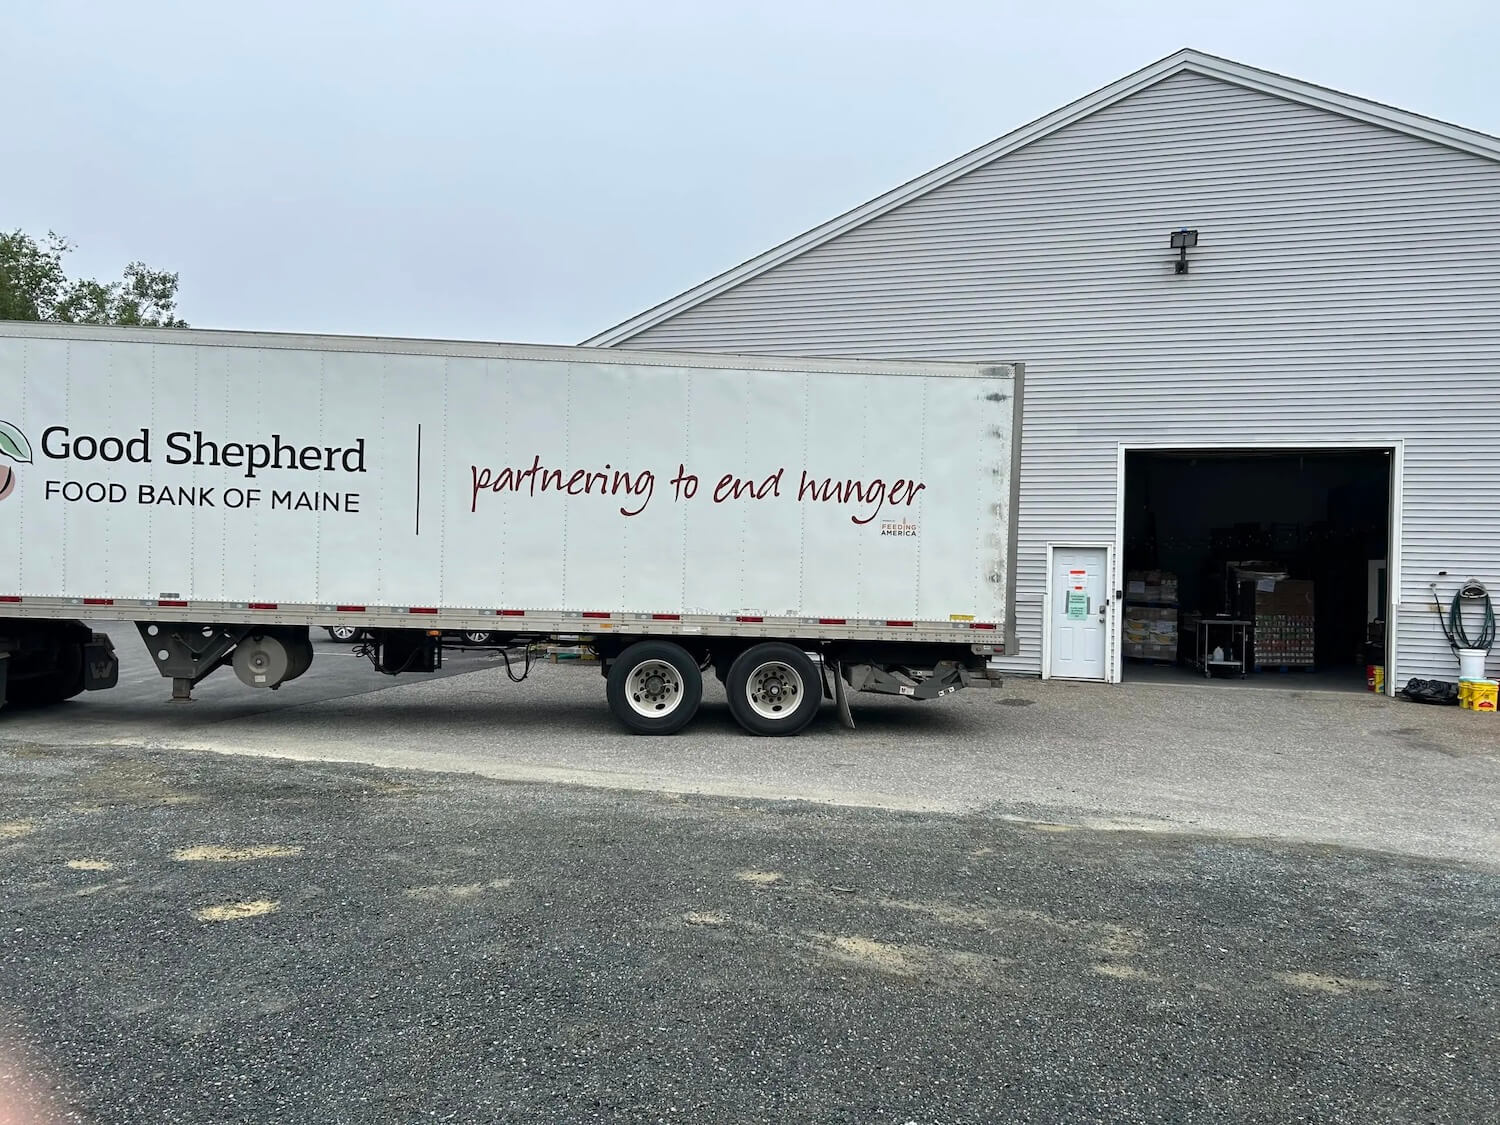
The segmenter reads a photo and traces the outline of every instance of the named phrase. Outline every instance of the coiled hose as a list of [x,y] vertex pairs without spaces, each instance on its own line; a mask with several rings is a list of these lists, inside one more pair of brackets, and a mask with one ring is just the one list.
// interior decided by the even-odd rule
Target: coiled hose
[[[1454,649],[1482,650],[1487,651],[1493,647],[1496,634],[1496,620],[1492,601],[1485,587],[1478,580],[1468,579],[1453,596],[1446,619],[1440,618],[1447,640]],[[1483,616],[1478,635],[1471,638],[1467,633],[1464,622],[1463,609],[1465,601],[1477,601],[1483,599]],[[1433,596],[1440,615],[1443,611],[1434,588]]]

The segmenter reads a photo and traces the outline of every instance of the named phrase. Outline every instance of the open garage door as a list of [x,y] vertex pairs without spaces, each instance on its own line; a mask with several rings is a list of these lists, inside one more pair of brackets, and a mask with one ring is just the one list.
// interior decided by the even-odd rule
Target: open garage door
[[1365,689],[1370,668],[1384,668],[1384,629],[1390,597],[1386,577],[1391,542],[1393,453],[1390,449],[1137,450],[1125,452],[1120,650],[1123,679],[1230,680],[1244,684]]

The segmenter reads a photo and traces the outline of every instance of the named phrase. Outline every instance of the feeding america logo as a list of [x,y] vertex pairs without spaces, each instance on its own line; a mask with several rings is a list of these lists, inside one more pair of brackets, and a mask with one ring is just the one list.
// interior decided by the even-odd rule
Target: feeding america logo
[[16,479],[16,470],[7,461],[22,465],[33,464],[33,453],[28,440],[19,428],[0,418],[0,500],[4,500],[14,490]]

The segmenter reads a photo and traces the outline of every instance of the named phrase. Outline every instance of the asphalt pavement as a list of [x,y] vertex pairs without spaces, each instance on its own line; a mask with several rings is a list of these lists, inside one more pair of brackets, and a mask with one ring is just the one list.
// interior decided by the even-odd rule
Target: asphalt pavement
[[1500,720],[1451,708],[1425,707],[1371,695],[1304,691],[1297,676],[1284,677],[1285,691],[1205,684],[1113,686],[1018,680],[925,703],[862,694],[853,700],[857,731],[841,729],[830,705],[797,739],[758,739],[744,735],[730,717],[722,688],[709,676],[702,713],[682,734],[667,738],[626,736],[606,709],[603,681],[594,665],[540,663],[524,684],[512,683],[493,653],[450,651],[441,676],[381,677],[348,648],[319,639],[311,671],[275,692],[247,688],[226,670],[202,682],[191,704],[168,703],[169,690],[130,627],[111,626],[121,657],[121,687],[34,712],[0,712],[0,742],[160,747],[468,773],[508,780],[954,813],[1024,809],[1085,826],[1264,836],[1500,864]]

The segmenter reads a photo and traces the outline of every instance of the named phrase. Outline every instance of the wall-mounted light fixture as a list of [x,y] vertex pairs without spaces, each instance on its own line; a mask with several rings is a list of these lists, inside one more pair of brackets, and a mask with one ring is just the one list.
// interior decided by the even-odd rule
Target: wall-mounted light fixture
[[1180,275],[1189,273],[1189,264],[1187,256],[1188,248],[1196,246],[1198,241],[1198,231],[1183,228],[1170,234],[1170,247],[1179,250],[1179,256],[1174,265],[1174,273]]

